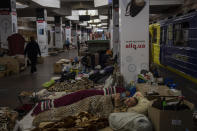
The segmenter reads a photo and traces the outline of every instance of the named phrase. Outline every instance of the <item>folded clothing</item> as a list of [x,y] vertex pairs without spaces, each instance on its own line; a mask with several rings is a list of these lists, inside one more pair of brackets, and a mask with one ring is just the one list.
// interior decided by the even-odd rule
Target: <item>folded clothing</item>
[[[45,101],[38,103],[38,104],[35,108],[32,114],[32,115],[36,115],[40,113],[55,107],[55,108],[68,105],[72,104],[81,100],[85,98],[97,95],[104,95],[104,90],[83,90],[81,91],[75,92],[64,96],[58,99]],[[120,93],[125,92],[125,89],[123,88],[116,88],[116,93]]]

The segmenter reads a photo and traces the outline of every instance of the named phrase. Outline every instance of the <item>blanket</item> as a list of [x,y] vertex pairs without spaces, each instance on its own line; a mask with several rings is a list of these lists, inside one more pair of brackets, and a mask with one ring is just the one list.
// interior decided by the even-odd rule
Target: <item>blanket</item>
[[111,96],[95,95],[97,96],[88,97],[73,104],[57,108],[54,108],[47,111],[41,113],[36,116],[33,122],[34,127],[38,127],[39,124],[43,122],[55,122],[59,121],[67,116],[73,116],[81,112],[83,112],[85,111],[98,116],[101,117],[108,118],[108,117],[113,110],[113,106],[111,98]]
[[38,127],[31,131],[45,131],[56,130],[73,131],[95,131],[99,129],[102,129],[108,126],[108,119],[106,118],[101,118],[99,117],[86,112],[82,112],[75,116],[68,116],[61,120],[57,122],[51,123],[52,122],[45,123],[41,123]]
[[[33,115],[37,115],[42,112],[49,110],[52,108],[56,108],[69,105],[84,99],[85,98],[98,95],[104,95],[106,94],[104,90],[84,90],[76,92],[75,92],[64,96],[60,98],[53,100],[48,100],[40,102],[34,110],[32,114]],[[111,90],[107,92],[111,94],[116,93],[121,93],[125,91],[125,89],[123,88],[116,88],[115,90],[117,91],[113,91]]]

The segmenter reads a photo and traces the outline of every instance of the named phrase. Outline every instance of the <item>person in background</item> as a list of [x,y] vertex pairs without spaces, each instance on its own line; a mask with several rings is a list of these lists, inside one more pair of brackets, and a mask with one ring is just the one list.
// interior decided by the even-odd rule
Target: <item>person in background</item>
[[36,42],[34,37],[30,37],[30,41],[27,45],[25,49],[25,54],[24,52],[25,58],[27,56],[31,62],[31,73],[33,73],[37,71],[36,65],[37,63],[37,56],[38,54],[41,58],[41,53],[40,48],[37,42]]
[[71,49],[69,48],[70,46],[70,42],[68,37],[65,43],[67,50]]

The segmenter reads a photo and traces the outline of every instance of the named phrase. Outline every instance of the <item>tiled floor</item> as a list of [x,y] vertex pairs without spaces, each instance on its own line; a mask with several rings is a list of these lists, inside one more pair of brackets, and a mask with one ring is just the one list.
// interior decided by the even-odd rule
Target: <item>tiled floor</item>
[[37,66],[38,71],[37,74],[30,75],[30,70],[29,66],[28,69],[20,74],[21,75],[17,75],[0,79],[0,107],[3,106],[7,106],[12,108],[16,108],[19,104],[18,97],[17,99],[18,94],[22,91],[31,91],[38,90],[42,88],[41,85],[45,82],[49,80],[50,80],[50,78],[54,76],[53,71],[53,64],[58,60],[62,58],[73,58],[77,55],[77,51],[75,50],[71,50],[71,51],[59,54],[58,56],[50,56],[45,58],[45,60],[44,64],[38,65]]

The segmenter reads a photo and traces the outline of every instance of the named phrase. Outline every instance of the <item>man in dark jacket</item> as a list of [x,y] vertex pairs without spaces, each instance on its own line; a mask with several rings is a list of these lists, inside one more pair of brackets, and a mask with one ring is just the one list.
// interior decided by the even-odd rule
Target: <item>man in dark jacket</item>
[[25,53],[25,57],[28,56],[28,57],[31,62],[31,73],[33,73],[37,71],[36,67],[37,61],[37,55],[39,54],[41,58],[41,52],[38,44],[35,40],[34,37],[30,37],[30,43],[28,43],[27,47],[26,45]]

